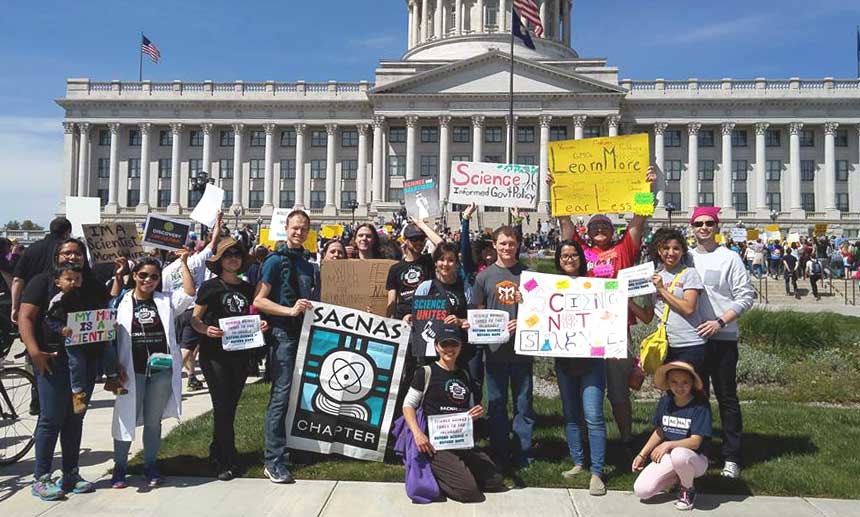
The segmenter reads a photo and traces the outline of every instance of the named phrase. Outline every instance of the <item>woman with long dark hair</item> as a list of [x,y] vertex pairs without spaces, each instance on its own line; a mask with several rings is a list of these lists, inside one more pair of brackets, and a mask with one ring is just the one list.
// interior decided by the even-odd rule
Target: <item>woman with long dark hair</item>
[[364,259],[375,259],[382,258],[381,254],[380,237],[374,225],[370,223],[363,223],[356,228],[354,235],[350,243],[350,247],[352,247],[356,256],[353,258]]

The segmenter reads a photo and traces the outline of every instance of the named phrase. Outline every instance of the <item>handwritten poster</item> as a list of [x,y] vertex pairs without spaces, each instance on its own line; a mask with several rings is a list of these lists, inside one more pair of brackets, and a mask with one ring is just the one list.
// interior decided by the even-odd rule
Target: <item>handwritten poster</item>
[[510,338],[510,334],[507,329],[509,318],[509,313],[505,311],[485,309],[483,310],[469,310],[467,314],[470,327],[468,330],[468,342],[471,344],[500,344],[507,343]]
[[260,327],[261,324],[260,315],[252,315],[224,318],[218,319],[219,327],[224,333],[222,340],[222,348],[226,351],[236,351],[262,347],[265,345],[263,334]]
[[747,241],[747,230],[744,228],[731,228],[731,237],[733,242],[739,243]]
[[388,292],[385,287],[389,269],[397,261],[380,259],[366,260],[333,260],[321,262],[321,301],[328,303],[360,310],[366,310],[369,306],[375,314],[382,315],[386,314]]
[[428,431],[430,442],[435,450],[470,449],[474,447],[473,422],[471,416],[466,412],[448,414],[430,415],[427,416]]
[[549,163],[554,180],[551,190],[552,213],[556,216],[573,215],[585,215],[599,213],[635,213],[639,215],[652,215],[654,198],[649,185],[645,179],[650,160],[648,134],[639,134],[626,136],[558,141],[549,143]]
[[66,326],[72,330],[72,335],[65,338],[65,346],[76,346],[90,343],[105,342],[110,341],[116,338],[117,312],[115,309],[101,309],[68,313]]
[[135,222],[121,223],[86,224],[82,225],[83,234],[91,257],[95,263],[113,263],[115,259],[123,257],[132,260],[137,260],[146,254],[141,244]]
[[518,307],[518,321],[515,343],[515,352],[522,355],[558,357],[624,358],[627,354],[627,317],[628,303],[627,282],[622,280],[581,277],[573,278],[564,276],[523,271],[520,282],[520,291],[524,300]]
[[269,226],[269,231],[268,238],[272,241],[287,241],[287,233],[286,229],[287,217],[290,212],[292,212],[292,209],[276,208],[273,211]]
[[539,174],[537,166],[525,165],[454,161],[451,165],[451,175],[448,200],[453,203],[469,204],[473,202],[483,206],[536,208]]
[[653,261],[649,261],[640,265],[620,270],[617,276],[617,280],[626,280],[628,283],[628,297],[633,297],[648,294],[656,293],[656,289],[652,281],[652,277],[655,271],[655,269]]

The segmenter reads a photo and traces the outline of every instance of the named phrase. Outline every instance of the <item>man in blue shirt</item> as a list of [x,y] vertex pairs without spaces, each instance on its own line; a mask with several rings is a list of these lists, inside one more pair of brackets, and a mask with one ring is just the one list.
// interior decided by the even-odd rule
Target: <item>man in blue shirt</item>
[[254,301],[255,308],[264,315],[272,330],[272,346],[269,364],[271,380],[271,392],[264,429],[265,443],[265,473],[274,483],[295,483],[286,465],[286,418],[293,375],[304,312],[312,307],[310,300],[314,289],[315,276],[314,269],[305,256],[304,243],[310,229],[310,218],[304,211],[294,210],[287,216],[287,241],[265,260],[263,265]]

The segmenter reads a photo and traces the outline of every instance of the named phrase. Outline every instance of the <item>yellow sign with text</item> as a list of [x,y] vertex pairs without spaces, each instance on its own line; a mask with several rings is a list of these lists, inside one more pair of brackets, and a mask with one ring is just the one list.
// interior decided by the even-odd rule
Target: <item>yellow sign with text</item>
[[275,248],[275,242],[269,239],[269,228],[261,228],[259,232],[259,244],[263,245],[272,250],[276,249]]
[[319,235],[323,238],[330,239],[336,237],[341,237],[344,232],[344,227],[338,223],[333,225],[326,225],[322,227]]
[[549,164],[554,180],[551,190],[552,212],[554,216],[595,214],[600,213],[635,213],[639,215],[652,215],[654,198],[649,185],[646,181],[646,172],[650,162],[649,140],[647,133],[627,136],[558,141],[549,143]]
[[305,249],[312,253],[316,254],[318,251],[318,235],[316,230],[310,230],[303,245]]

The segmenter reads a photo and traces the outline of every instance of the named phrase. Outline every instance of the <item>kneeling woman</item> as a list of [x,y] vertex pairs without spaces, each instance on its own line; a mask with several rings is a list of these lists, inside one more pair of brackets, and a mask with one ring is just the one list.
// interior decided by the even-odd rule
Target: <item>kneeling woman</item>
[[439,359],[429,366],[417,369],[404,402],[403,415],[419,451],[429,456],[432,473],[443,494],[454,500],[462,502],[481,502],[485,500],[483,492],[497,492],[506,490],[503,480],[491,459],[484,453],[469,449],[436,451],[418,421],[416,411],[420,406],[425,416],[467,412],[474,421],[485,413],[480,405],[473,405],[471,383],[466,370],[458,368],[456,364],[462,347],[462,334],[459,328],[444,325],[437,334],[436,349]]

